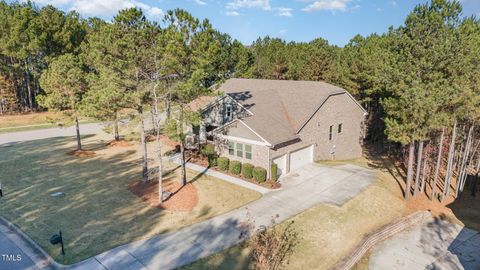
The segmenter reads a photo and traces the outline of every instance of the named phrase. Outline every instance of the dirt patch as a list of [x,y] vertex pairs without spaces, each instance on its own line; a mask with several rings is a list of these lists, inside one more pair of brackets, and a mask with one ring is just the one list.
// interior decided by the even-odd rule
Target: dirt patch
[[124,140],[118,140],[120,141],[114,140],[111,141],[106,144],[106,145],[110,147],[128,147],[132,146],[132,144]]
[[93,151],[85,150],[73,150],[68,152],[67,151],[67,155],[83,158],[86,157],[93,157],[97,154]]
[[163,183],[164,192],[170,192],[173,194],[170,198],[159,205],[158,194],[159,196],[158,186],[158,182],[152,182],[144,183],[139,181],[129,184],[128,188],[130,192],[141,198],[144,201],[149,202],[152,207],[160,207],[158,208],[174,211],[191,211],[198,203],[198,195],[196,187],[191,183],[189,183],[183,187],[179,182],[171,180]]

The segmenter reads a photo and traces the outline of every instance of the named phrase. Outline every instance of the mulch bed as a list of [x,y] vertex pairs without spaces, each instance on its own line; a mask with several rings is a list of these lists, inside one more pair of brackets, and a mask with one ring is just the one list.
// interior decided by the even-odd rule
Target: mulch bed
[[191,155],[189,161],[190,162],[191,162],[204,167],[208,167],[209,166],[208,161],[209,160],[200,157],[196,155]]
[[128,147],[132,146],[132,144],[124,140],[118,140],[120,141],[114,140],[111,141],[106,144],[106,145],[110,147]]
[[174,193],[171,197],[159,205],[158,194],[159,194],[157,181],[152,181],[145,183],[140,180],[130,184],[128,187],[129,191],[139,197],[144,201],[149,203],[152,207],[156,207],[167,210],[176,211],[191,211],[198,203],[198,195],[196,187],[192,183],[188,183],[183,188],[179,182],[173,180],[165,181],[163,183],[163,190]]
[[73,150],[68,152],[67,151],[67,155],[83,158],[86,157],[93,157],[97,154],[93,151],[85,150]]
[[[172,148],[180,147],[179,146],[179,142],[177,141],[175,141],[164,135],[160,135],[160,139],[162,142],[164,144]],[[153,135],[149,134],[151,135],[146,135],[146,141],[148,142],[152,142],[156,141],[156,135]]]

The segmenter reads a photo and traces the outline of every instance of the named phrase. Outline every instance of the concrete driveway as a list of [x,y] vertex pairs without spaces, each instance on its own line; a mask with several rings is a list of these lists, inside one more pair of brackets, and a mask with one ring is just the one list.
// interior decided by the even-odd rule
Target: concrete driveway
[[422,270],[426,269],[445,270],[480,270],[480,233],[476,231],[436,218],[432,219],[409,230],[399,234],[377,246],[372,250],[372,254],[369,261],[369,269],[374,270]]
[[[272,217],[277,217],[275,222],[279,223],[321,203],[342,205],[371,184],[375,179],[375,173],[367,169],[351,165],[332,167],[310,164],[296,171],[287,178],[282,179],[284,185],[281,189],[266,193],[262,198],[236,210],[184,228],[174,232],[159,235],[150,239],[138,241],[115,248],[64,269],[96,270],[137,269],[151,270],[162,269],[173,269],[190,263],[223,250],[239,243],[248,223],[253,221],[253,225],[258,228],[262,225],[270,226]],[[29,251],[28,245],[18,239],[22,239],[13,232],[0,226],[0,252],[11,254],[20,254],[23,259],[19,262],[13,263],[0,263],[0,269],[37,269],[47,267],[41,258],[35,256],[39,252]]]
[[376,179],[373,171],[352,165],[329,167],[312,164],[297,171],[297,175],[291,175],[292,182],[286,183],[282,189],[266,193],[262,198],[236,210],[181,229],[177,231],[118,247],[72,266],[69,269],[152,269],[173,269],[213,254],[230,247],[240,242],[240,236],[245,230],[245,225],[253,219],[256,228],[262,225],[270,225],[272,217],[277,217],[275,222],[279,223],[321,203],[339,205],[343,204],[367,187]]
[[327,166],[311,163],[300,168],[288,174],[281,178],[282,188],[299,195],[297,198],[305,203],[311,200],[318,202],[340,206],[352,198],[360,191],[364,189],[373,182],[374,179],[372,170],[349,164],[337,166]]

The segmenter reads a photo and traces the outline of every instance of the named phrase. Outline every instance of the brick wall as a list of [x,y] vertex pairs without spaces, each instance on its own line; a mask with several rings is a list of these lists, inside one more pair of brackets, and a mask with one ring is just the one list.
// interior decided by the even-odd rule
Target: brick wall
[[[314,144],[314,160],[327,160],[332,159],[331,150],[335,145],[335,159],[350,159],[360,157],[362,153],[361,145],[363,133],[362,132],[362,123],[364,119],[364,113],[352,99],[346,94],[330,96],[323,105],[299,133],[302,142],[294,143],[280,148],[271,150],[271,157],[274,158],[307,146]],[[333,139],[329,141],[329,126],[333,124]],[[337,133],[338,124],[342,124],[342,133]]]
[[329,270],[347,270],[352,268],[364,255],[368,250],[377,244],[396,234],[401,232],[431,217],[430,213],[427,211],[420,211],[412,214],[408,216],[404,217],[399,220],[389,224],[366,236],[362,240],[352,251],[349,255],[346,256]]

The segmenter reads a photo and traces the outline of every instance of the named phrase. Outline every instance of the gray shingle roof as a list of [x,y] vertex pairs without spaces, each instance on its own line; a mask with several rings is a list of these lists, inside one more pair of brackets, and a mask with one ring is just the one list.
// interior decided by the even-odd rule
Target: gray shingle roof
[[329,96],[333,95],[346,93],[346,90],[324,82],[304,81],[274,80],[252,79],[229,79],[217,89],[230,96],[236,100],[254,115],[242,119],[244,122],[270,144],[274,145],[298,138],[298,132]]

